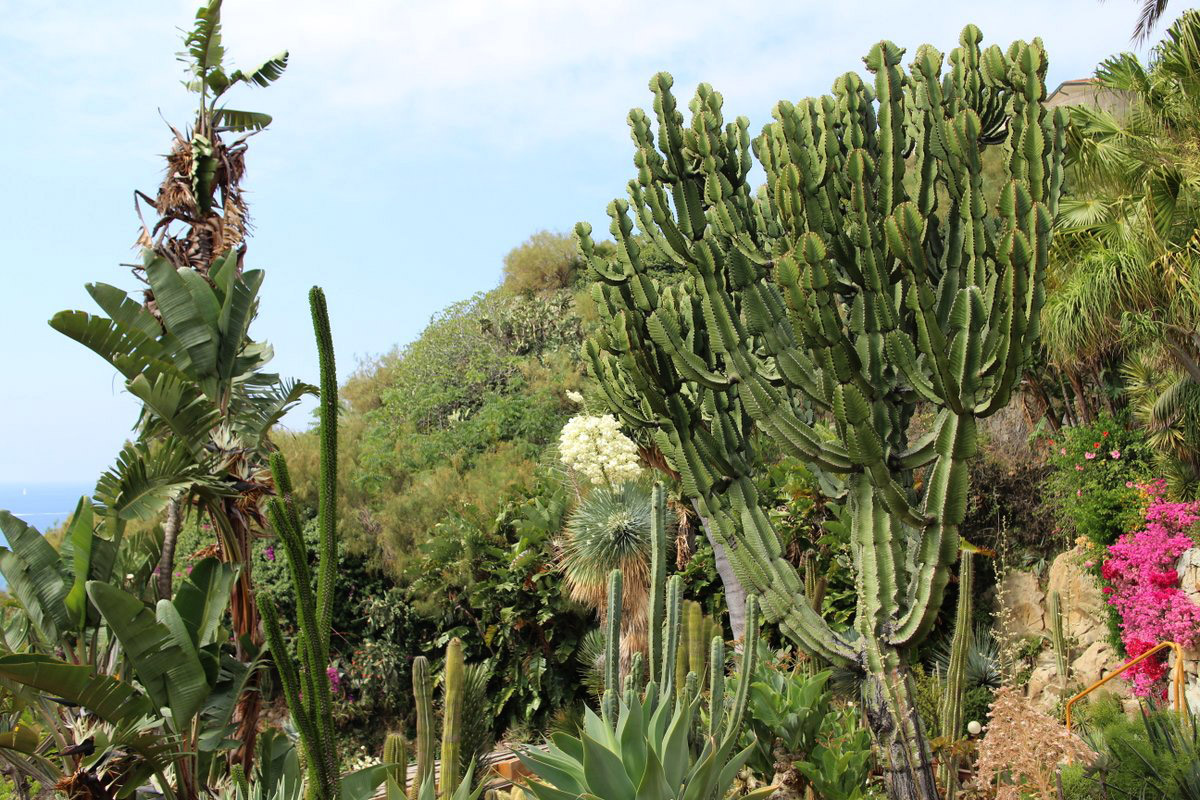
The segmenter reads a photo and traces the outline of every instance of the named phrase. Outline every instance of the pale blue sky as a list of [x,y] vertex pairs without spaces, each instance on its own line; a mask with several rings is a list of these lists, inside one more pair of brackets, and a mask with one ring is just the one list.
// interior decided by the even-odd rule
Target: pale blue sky
[[[605,207],[633,174],[625,116],[631,106],[648,104],[647,80],[660,68],[674,72],[677,92],[687,98],[701,79],[724,93],[727,115],[746,114],[757,133],[775,101],[825,92],[839,73],[856,68],[872,42],[887,37],[912,51],[924,41],[948,51],[965,22],[978,23],[989,43],[1041,35],[1051,56],[1050,83],[1088,75],[1101,57],[1128,48],[1136,4],[1082,0],[986,2],[714,2],[694,0],[576,2],[479,0],[416,3],[393,0],[225,0],[226,42],[232,62],[249,66],[285,47],[292,53],[288,73],[269,90],[240,89],[230,104],[273,113],[273,127],[251,141],[247,187],[256,226],[247,263],[267,270],[262,312],[251,333],[274,342],[279,372],[314,381],[316,369],[305,298],[309,285],[321,284],[328,295],[343,378],[363,359],[413,339],[433,313],[451,302],[498,284],[503,254],[540,228],[567,231],[581,218],[606,231]],[[134,289],[134,280],[117,263],[134,259],[133,189],[154,193],[170,137],[165,121],[186,126],[191,104],[173,56],[196,8],[193,0],[0,0],[0,244],[5,304],[0,329],[6,386],[0,393],[0,483],[91,482],[107,466],[129,431],[136,407],[101,359],[51,330],[45,321],[60,308],[91,308],[82,284],[99,280]],[[302,413],[288,424],[308,424]]]

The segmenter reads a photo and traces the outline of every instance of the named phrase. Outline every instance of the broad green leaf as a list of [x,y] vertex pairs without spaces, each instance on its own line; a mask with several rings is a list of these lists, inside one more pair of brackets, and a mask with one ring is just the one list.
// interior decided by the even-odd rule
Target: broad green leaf
[[61,634],[72,628],[71,620],[64,602],[69,590],[66,577],[62,571],[59,554],[38,531],[7,511],[0,510],[0,529],[4,534],[12,551],[0,547],[0,572],[5,576],[10,592],[16,596],[46,644],[57,645]]
[[249,270],[233,281],[230,291],[226,293],[219,317],[220,342],[217,358],[216,372],[221,379],[227,381],[232,379],[236,373],[237,358],[247,337],[250,324],[254,316],[257,304],[257,296],[264,278],[263,270]]
[[40,742],[40,734],[33,726],[18,723],[12,730],[0,731],[0,749],[8,749],[28,755],[32,755],[36,750]]
[[646,761],[646,766],[641,778],[637,791],[636,800],[673,800],[675,792],[666,780],[665,774],[657,756],[653,751],[648,751]]
[[146,266],[146,274],[154,294],[156,303],[165,327],[184,349],[190,358],[193,372],[197,378],[207,377],[213,373],[216,364],[217,346],[216,332],[205,323],[203,314],[181,274],[186,268],[178,270],[163,258],[156,258]]
[[81,630],[86,626],[87,608],[86,583],[90,576],[91,570],[92,546],[95,539],[93,511],[89,498],[83,496],[80,500],[72,517],[66,536],[71,541],[74,572],[73,584],[64,601],[76,628]]
[[588,790],[607,800],[633,800],[636,790],[630,778],[625,772],[624,767],[617,755],[585,733],[581,738],[584,749],[584,774]]
[[210,557],[202,560],[194,566],[190,574],[177,590],[173,602],[188,631],[194,646],[200,649],[212,643],[219,628],[231,596],[231,590],[236,577],[235,568]]
[[169,709],[175,726],[185,726],[198,711],[208,691],[205,673],[189,642],[185,645],[177,640],[168,627],[158,622],[148,608],[137,598],[109,584],[91,581],[86,585],[89,596],[121,644],[134,669],[135,674],[155,704]]
[[344,774],[340,781],[339,794],[340,800],[370,800],[387,777],[387,766],[382,763]]
[[0,677],[82,706],[104,721],[115,724],[155,714],[155,709],[147,699],[130,684],[105,675],[97,675],[90,666],[69,664],[47,656],[28,654],[16,654],[0,657]]
[[237,132],[259,131],[264,129],[273,121],[271,115],[265,113],[223,108],[217,111],[214,116],[218,126]]
[[280,77],[286,69],[289,57],[288,51],[283,51],[278,54],[269,58],[257,67],[247,72],[237,70],[230,77],[230,81],[241,81],[254,84],[260,87],[265,87]]

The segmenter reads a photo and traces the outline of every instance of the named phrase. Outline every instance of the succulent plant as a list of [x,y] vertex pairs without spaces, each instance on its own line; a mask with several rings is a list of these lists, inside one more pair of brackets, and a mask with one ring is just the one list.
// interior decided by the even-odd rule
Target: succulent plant
[[[885,40],[872,47],[865,61],[873,86],[853,72],[836,79],[832,95],[776,104],[772,121],[752,143],[745,117],[726,125],[720,95],[704,83],[697,89],[686,126],[665,72],[651,79],[657,129],[641,109],[629,113],[638,176],[628,184],[629,198],[609,204],[617,259],[600,257],[586,223],[575,228],[589,263],[601,325],[585,352],[611,409],[627,427],[644,427],[727,552],[740,582],[761,595],[764,613],[801,647],[832,665],[852,665],[872,679],[869,719],[895,797],[937,797],[929,749],[913,705],[906,656],[933,626],[957,554],[968,489],[967,463],[977,452],[976,421],[1006,406],[1037,337],[1051,230],[1062,182],[1066,113],[1044,108],[1046,57],[1041,41],[982,49],[979,29],[968,25],[948,59],[932,47],[920,47],[907,71],[900,66],[904,50]],[[832,630],[805,596],[804,582],[786,558],[753,481],[759,434],[820,473],[823,491],[848,504],[859,603],[854,637]],[[1004,185],[994,208],[983,196],[983,152],[997,146]],[[910,441],[910,423],[919,402],[935,412],[931,431]],[[669,260],[652,271],[642,259],[647,243]],[[748,182],[755,155],[767,182],[756,192]]]

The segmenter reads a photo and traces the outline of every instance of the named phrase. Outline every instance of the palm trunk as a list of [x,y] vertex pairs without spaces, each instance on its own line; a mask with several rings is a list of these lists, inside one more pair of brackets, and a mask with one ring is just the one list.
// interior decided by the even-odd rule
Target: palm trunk
[[716,568],[721,578],[725,593],[730,622],[734,639],[740,641],[745,633],[745,609],[746,591],[734,572],[725,549],[712,533],[708,519],[701,513],[698,500],[692,499],[693,506],[700,521],[708,541],[713,549]]
[[158,590],[159,598],[170,600],[172,596],[173,586],[173,572],[177,539],[181,528],[182,515],[179,499],[174,499],[168,504],[166,520],[164,524],[164,535],[162,549],[158,569]]

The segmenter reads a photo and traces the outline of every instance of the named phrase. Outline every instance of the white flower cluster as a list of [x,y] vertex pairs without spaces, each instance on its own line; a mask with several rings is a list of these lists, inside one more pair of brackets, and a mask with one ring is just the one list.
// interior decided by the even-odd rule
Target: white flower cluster
[[560,437],[560,457],[563,463],[597,485],[607,484],[614,485],[637,478],[641,472],[635,443],[621,432],[616,418],[612,416],[592,416],[580,415],[571,418],[563,428]]

